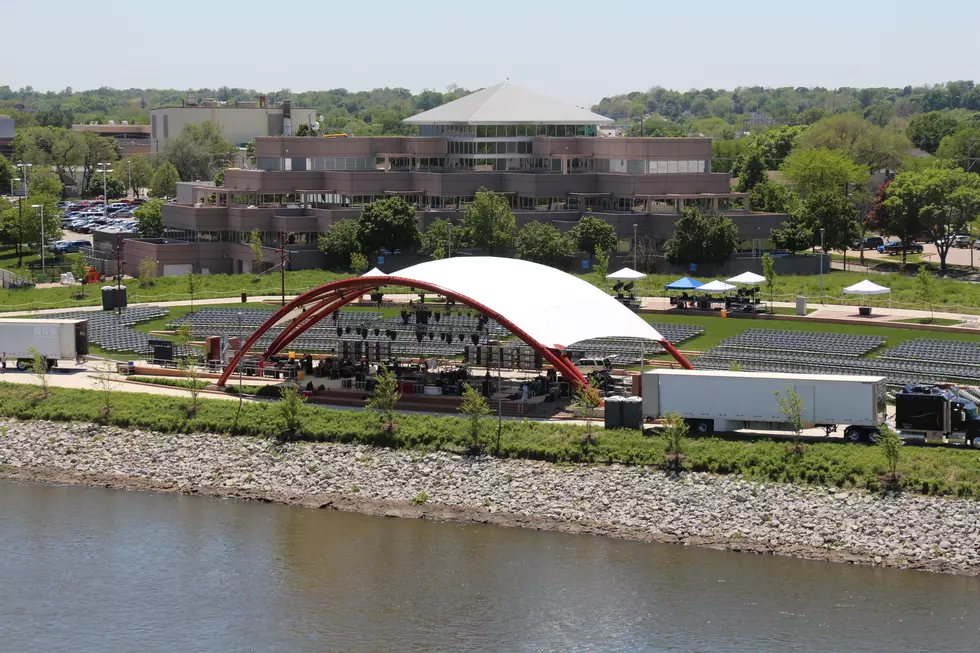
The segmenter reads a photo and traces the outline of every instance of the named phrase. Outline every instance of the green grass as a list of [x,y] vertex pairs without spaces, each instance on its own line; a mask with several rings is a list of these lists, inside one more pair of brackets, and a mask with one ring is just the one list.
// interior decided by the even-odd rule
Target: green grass
[[894,322],[917,324],[928,324],[944,326],[950,326],[960,324],[963,320],[959,320],[947,318],[908,318],[906,319],[894,320]]
[[[285,425],[275,402],[246,402],[236,425],[237,402],[201,399],[199,409],[192,415],[187,412],[188,399],[138,393],[113,393],[108,417],[101,418],[103,393],[93,390],[51,388],[48,397],[41,399],[36,388],[27,391],[24,385],[0,383],[0,416],[30,420],[106,422],[124,428],[188,433],[201,432],[278,437]],[[751,480],[818,484],[832,486],[877,489],[880,476],[886,471],[884,456],[880,448],[856,444],[822,443],[808,444],[802,457],[789,452],[789,443],[715,438],[685,440],[686,465],[689,470],[741,475]],[[664,438],[626,430],[598,431],[592,443],[584,442],[585,427],[566,424],[504,421],[498,456],[569,463],[664,465]],[[399,413],[395,433],[384,434],[377,415],[367,411],[342,411],[302,405],[299,436],[301,440],[351,443],[398,448],[465,452],[469,445],[466,419]],[[980,456],[977,451],[943,448],[903,447],[899,469],[904,475],[904,486],[909,492],[980,498]],[[487,428],[487,446],[493,447]]]
[[684,343],[681,348],[685,350],[705,350],[718,346],[721,341],[749,329],[763,328],[796,331],[826,332],[857,335],[877,335],[886,337],[885,347],[893,347],[907,340],[918,338],[953,340],[980,343],[980,336],[936,331],[932,332],[875,325],[827,323],[815,321],[780,321],[760,319],[666,314],[644,314],[642,317],[649,322],[656,323],[687,324],[704,326],[705,331],[703,335]]

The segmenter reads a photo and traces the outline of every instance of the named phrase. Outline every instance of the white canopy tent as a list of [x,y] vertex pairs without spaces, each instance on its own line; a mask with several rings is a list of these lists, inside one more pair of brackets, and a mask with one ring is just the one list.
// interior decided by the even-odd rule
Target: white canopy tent
[[[885,294],[889,294],[889,310],[891,305],[891,289],[866,279],[843,289],[843,294],[851,294],[863,296],[869,296]],[[863,305],[859,307],[859,315],[869,316],[871,313],[871,305]],[[841,303],[841,310],[843,314],[843,297]]]
[[751,285],[762,283],[766,280],[764,276],[748,271],[734,277],[727,279],[727,283]]
[[612,280],[633,281],[646,278],[646,274],[633,270],[627,267],[625,267],[617,271],[606,275],[605,279]]
[[696,292],[719,293],[729,292],[736,289],[736,286],[719,280],[713,280],[698,287]]
[[378,268],[376,267],[364,274],[360,276],[364,277],[368,277],[389,276]]

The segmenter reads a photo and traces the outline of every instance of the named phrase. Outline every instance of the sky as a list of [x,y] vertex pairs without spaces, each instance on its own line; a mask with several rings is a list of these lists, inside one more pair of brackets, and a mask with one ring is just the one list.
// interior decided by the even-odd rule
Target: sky
[[455,0],[289,3],[249,0],[169,0],[162,2],[49,0],[5,3],[4,47],[8,55],[0,65],[0,85],[48,90],[112,87],[162,88],[241,87],[263,91],[344,88],[354,91],[386,86],[444,91],[451,82],[472,90],[509,80],[575,105],[590,106],[606,96],[659,86],[679,90],[749,86],[898,87],[963,79],[980,80],[976,43],[980,4],[977,0],[896,0],[885,2],[826,0],[820,3],[785,0],[723,1],[583,0]]

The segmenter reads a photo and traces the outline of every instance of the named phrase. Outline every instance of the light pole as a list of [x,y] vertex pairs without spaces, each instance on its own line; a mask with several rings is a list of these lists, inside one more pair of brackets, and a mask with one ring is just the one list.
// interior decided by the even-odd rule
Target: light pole
[[633,236],[634,234],[633,243],[633,269],[637,271],[637,229],[638,225],[634,223],[633,226]]
[[14,182],[20,182],[22,178],[18,177],[13,177],[15,178],[11,178],[11,190],[10,194],[12,198],[14,195]]
[[18,267],[22,266],[23,248],[23,217],[22,213],[23,203],[23,198],[27,196],[27,192],[29,181],[28,172],[28,168],[32,167],[32,164],[21,162],[18,164],[22,170],[22,181],[21,185],[22,189],[21,197],[18,201]]
[[101,162],[97,164],[102,170],[104,191],[103,196],[103,216],[106,221],[108,218],[108,208],[107,185],[107,173],[112,172],[112,171],[109,167],[111,163],[105,162]]
[[129,185],[127,195],[128,197],[129,192],[133,192],[132,186],[131,167],[131,159],[127,159],[128,177],[128,181]]
[[45,246],[44,219],[43,204],[34,204],[30,206],[36,209],[40,209],[40,230],[41,240],[40,247],[41,269],[41,274],[44,275],[45,261],[45,252],[44,254]]
[[821,247],[820,262],[820,299],[821,305],[823,302],[823,264],[825,253],[824,248],[824,244],[825,228],[820,228],[820,235],[821,239],[820,243]]

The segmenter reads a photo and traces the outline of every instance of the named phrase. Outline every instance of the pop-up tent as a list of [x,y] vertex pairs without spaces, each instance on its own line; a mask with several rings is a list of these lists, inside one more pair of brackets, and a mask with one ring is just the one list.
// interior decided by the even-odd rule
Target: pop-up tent
[[704,284],[696,280],[688,277],[684,277],[664,286],[668,290],[677,290],[681,291],[697,289]]
[[368,272],[362,275],[362,277],[370,277],[385,276],[389,276],[378,268],[376,267]]
[[765,277],[749,271],[748,271],[734,277],[727,279],[727,283],[752,285],[761,283],[765,281]]
[[736,289],[736,286],[719,280],[714,280],[697,287],[698,292],[715,293],[720,293],[729,292]]
[[625,267],[617,271],[609,274],[604,278],[610,280],[633,281],[646,278],[646,274],[633,270],[627,267]]
[[[848,294],[854,294],[864,296],[887,294],[891,292],[890,288],[882,286],[866,279],[853,285],[843,289],[843,293]],[[859,306],[859,314],[865,316],[871,315],[871,305],[866,306]]]

